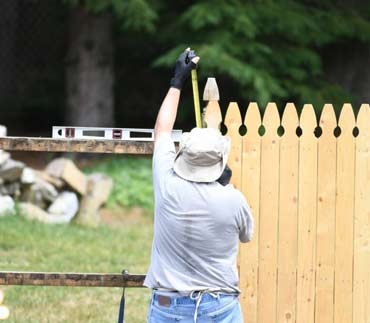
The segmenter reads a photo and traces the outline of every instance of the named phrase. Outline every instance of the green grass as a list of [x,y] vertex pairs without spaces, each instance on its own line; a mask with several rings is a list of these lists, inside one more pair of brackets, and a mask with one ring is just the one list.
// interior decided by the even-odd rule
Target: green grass
[[[146,273],[149,264],[152,235],[152,221],[150,216],[141,217],[132,223],[128,222],[119,224],[115,223],[113,228],[103,225],[96,229],[83,228],[74,224],[66,225],[48,225],[30,221],[16,215],[0,217],[0,270],[19,271],[80,272],[120,273],[125,267],[132,273]],[[119,302],[122,292],[121,288],[89,288],[67,287],[33,287],[7,286],[2,288],[5,293],[4,304],[10,308],[10,318],[6,322],[116,322],[118,315]],[[145,322],[150,293],[148,289],[126,289],[126,322]]]
[[96,172],[101,172],[106,174],[112,178],[114,182],[114,187],[107,203],[107,208],[126,207],[130,207],[139,206],[148,210],[153,210],[153,191],[152,180],[151,159],[139,157],[133,157],[126,156],[122,157],[117,157],[108,159],[101,163],[93,167],[88,167],[83,170],[87,173]]

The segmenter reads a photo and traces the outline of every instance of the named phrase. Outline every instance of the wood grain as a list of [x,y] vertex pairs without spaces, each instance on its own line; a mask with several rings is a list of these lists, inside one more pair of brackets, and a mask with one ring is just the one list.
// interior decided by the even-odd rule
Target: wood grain
[[299,142],[296,134],[296,130],[299,124],[296,108],[293,104],[287,104],[284,111],[282,119],[282,125],[285,131],[280,140],[280,162],[279,213],[278,236],[278,277],[277,310],[277,322],[282,323],[284,322],[289,323],[296,321],[296,298],[297,288],[296,279],[297,257],[297,236],[298,192],[298,170]]
[[354,240],[354,265],[353,308],[353,323],[370,323],[370,228],[370,108],[368,104],[363,104],[357,118],[357,126],[359,129],[359,135],[356,139],[356,166],[355,189],[355,217]]
[[318,141],[314,134],[314,130],[317,125],[314,109],[312,105],[305,105],[301,114],[300,121],[300,126],[302,130],[302,134],[299,140],[299,186],[298,209],[298,239],[297,250],[298,254],[297,267],[297,312],[296,317],[298,323],[314,323],[315,295],[316,252],[316,227],[317,205],[317,163]]
[[354,217],[354,190],[355,168],[355,139],[352,133],[355,123],[355,118],[351,104],[345,104],[342,109],[340,116],[339,123],[341,134],[337,139],[337,171],[336,208],[335,237],[335,268],[334,323],[351,323],[353,312],[352,306],[353,264],[353,239]]
[[2,137],[0,140],[0,149],[10,151],[21,151],[66,152],[93,153],[129,154],[149,155],[153,153],[154,142],[129,141],[107,140],[69,140],[61,139],[43,138],[21,137]]
[[250,207],[254,220],[254,236],[252,241],[246,244],[240,244],[240,287],[243,292],[241,295],[241,304],[244,316],[244,322],[249,323],[257,323],[257,306],[258,284],[258,261],[259,229],[260,188],[260,174],[261,138],[258,132],[261,122],[261,117],[257,103],[251,103],[248,107],[244,122],[247,128],[247,132],[242,141],[243,146],[242,155],[242,191]]
[[261,178],[260,197],[260,224],[259,228],[260,232],[259,243],[259,265],[258,288],[258,322],[267,322],[272,323],[276,322],[277,288],[277,237],[278,233],[279,179],[279,138],[277,134],[277,128],[281,125],[276,104],[270,103],[267,107],[263,119],[263,124],[265,128],[265,133],[262,138],[261,143]]
[[44,286],[50,286],[99,287],[144,287],[143,283],[146,275],[116,274],[103,274],[81,273],[59,273],[37,272],[18,272],[0,271],[0,285],[21,285]]
[[320,120],[320,125],[322,129],[322,135],[319,140],[318,147],[318,186],[317,231],[317,249],[316,256],[317,260],[316,287],[315,323],[332,323],[334,318],[334,277],[335,233],[335,205],[336,183],[336,139],[333,132],[337,124],[333,106],[327,103],[323,109]]

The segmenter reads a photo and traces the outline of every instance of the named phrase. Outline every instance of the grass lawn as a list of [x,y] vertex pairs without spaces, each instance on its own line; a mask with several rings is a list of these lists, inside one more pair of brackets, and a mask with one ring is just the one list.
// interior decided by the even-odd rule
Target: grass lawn
[[[149,263],[153,230],[151,213],[152,197],[150,161],[131,158],[123,158],[106,161],[87,171],[99,170],[108,173],[118,184],[109,203],[109,209],[104,211],[105,223],[96,229],[82,227],[75,224],[63,225],[48,225],[27,220],[19,215],[0,217],[0,270],[19,271],[80,272],[120,273],[125,267],[131,273],[146,273]],[[122,289],[118,288],[44,287],[0,286],[5,293],[4,303],[10,309],[10,318],[5,322],[117,322],[118,312]],[[145,322],[150,294],[148,289],[127,289],[125,318],[127,323]],[[130,194],[138,190],[141,192],[135,203],[130,200]],[[123,206],[132,206],[144,204],[144,212],[137,208],[130,211]],[[123,180],[127,185],[122,185]]]

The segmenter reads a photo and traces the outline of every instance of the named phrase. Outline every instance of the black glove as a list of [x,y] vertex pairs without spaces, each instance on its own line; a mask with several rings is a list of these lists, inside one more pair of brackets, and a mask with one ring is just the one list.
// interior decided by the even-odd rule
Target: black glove
[[197,64],[191,61],[193,58],[197,56],[195,52],[193,51],[185,50],[179,57],[176,62],[175,71],[174,77],[172,78],[170,83],[171,87],[177,88],[177,89],[181,90],[183,84],[191,72],[192,69],[196,68]]

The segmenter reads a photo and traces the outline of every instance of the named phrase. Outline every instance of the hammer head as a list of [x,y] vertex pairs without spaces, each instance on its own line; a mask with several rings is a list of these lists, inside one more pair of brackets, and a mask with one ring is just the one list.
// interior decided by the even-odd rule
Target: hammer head
[[219,101],[219,92],[217,84],[215,78],[208,78],[204,89],[203,98],[204,101]]

